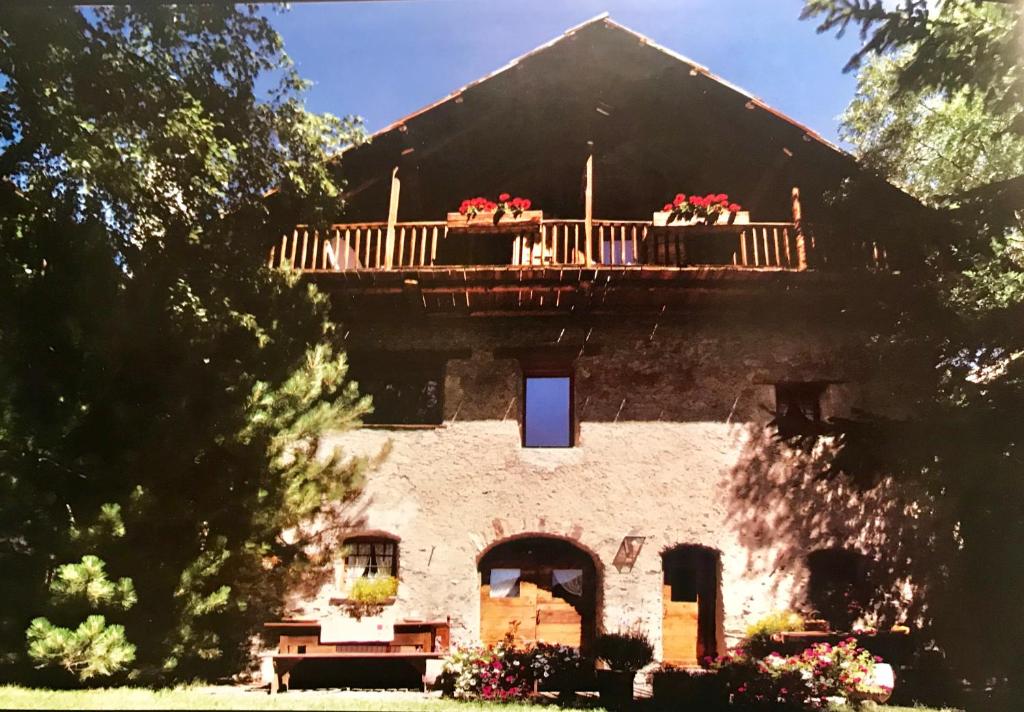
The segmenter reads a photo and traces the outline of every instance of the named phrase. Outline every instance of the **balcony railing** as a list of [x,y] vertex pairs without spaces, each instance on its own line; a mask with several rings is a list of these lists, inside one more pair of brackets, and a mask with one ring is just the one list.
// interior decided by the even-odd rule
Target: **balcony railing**
[[515,268],[572,267],[626,269],[642,267],[677,268],[715,266],[770,270],[796,270],[835,267],[889,269],[887,252],[880,242],[841,240],[823,227],[793,222],[764,222],[731,225],[655,227],[650,221],[594,220],[591,225],[589,247],[585,220],[549,219],[521,232],[475,234],[461,230],[450,230],[445,222],[366,223],[336,224],[324,231],[299,226],[270,249],[268,264],[307,272],[324,273],[369,270],[427,270],[438,268],[482,266]]

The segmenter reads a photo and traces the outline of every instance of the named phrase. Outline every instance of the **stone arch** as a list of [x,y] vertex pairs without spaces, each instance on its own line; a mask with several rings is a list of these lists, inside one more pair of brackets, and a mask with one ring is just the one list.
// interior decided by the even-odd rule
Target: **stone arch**
[[722,557],[719,549],[699,544],[678,544],[663,548],[660,553],[662,562],[662,659],[667,662],[685,665],[696,665],[704,656],[714,656],[724,649],[724,610],[722,602]]
[[602,567],[596,554],[572,538],[551,533],[528,533],[524,532],[493,542],[482,550],[477,558],[480,593],[480,639],[485,644],[497,642],[511,630],[521,642],[538,641],[564,643],[589,651],[596,635],[602,593]]

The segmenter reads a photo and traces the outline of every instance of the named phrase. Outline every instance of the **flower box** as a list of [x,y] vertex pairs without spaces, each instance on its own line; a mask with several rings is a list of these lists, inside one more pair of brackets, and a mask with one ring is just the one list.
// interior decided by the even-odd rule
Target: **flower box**
[[[704,225],[704,217],[696,217],[680,219],[669,223],[668,218],[672,213],[668,211],[658,211],[653,214],[653,225],[657,227],[672,226],[681,226]],[[742,224],[749,224],[750,220],[749,211],[741,211],[734,213],[730,213],[726,211],[720,214],[715,225]]]
[[495,218],[497,214],[496,211],[480,212],[472,216],[464,215],[458,212],[448,212],[447,217],[447,226],[449,230],[460,230],[478,232],[499,232],[520,231],[525,228],[531,230],[539,230],[543,217],[543,211],[537,210],[525,210],[517,218],[509,211],[503,211],[496,222]]

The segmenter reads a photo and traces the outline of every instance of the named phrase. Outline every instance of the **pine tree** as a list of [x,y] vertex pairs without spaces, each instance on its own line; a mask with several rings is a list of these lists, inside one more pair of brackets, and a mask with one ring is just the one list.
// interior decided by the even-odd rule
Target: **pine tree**
[[[316,223],[337,215],[342,201],[325,159],[362,135],[358,120],[308,114],[302,104],[304,86],[284,53],[280,38],[257,7],[140,5],[93,9],[13,7],[0,14],[0,575],[6,602],[0,614],[0,672],[22,677],[33,659],[75,670],[82,679],[121,671],[168,679],[236,672],[248,657],[248,640],[261,621],[278,614],[285,586],[310,563],[305,540],[284,540],[279,534],[358,488],[366,463],[322,448],[324,433],[352,427],[369,405],[348,379],[340,332],[330,319],[328,301],[313,286],[265,266],[265,246],[279,234],[280,220]],[[81,593],[106,609],[104,616],[75,609]],[[295,210],[279,218],[271,209],[268,190],[277,189],[274,200]],[[129,579],[137,604],[110,610],[111,600],[128,601]],[[115,582],[96,575],[100,562],[122,578]]]

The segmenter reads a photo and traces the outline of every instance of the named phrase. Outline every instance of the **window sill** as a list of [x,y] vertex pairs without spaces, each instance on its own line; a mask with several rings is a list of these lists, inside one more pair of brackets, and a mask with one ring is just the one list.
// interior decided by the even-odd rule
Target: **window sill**
[[[329,600],[329,604],[334,605],[357,605],[359,602],[347,597],[331,597]],[[377,604],[373,604],[371,605],[389,606],[393,605],[397,602],[397,597],[391,597]]]

